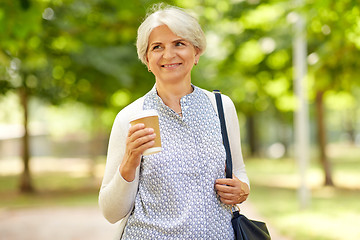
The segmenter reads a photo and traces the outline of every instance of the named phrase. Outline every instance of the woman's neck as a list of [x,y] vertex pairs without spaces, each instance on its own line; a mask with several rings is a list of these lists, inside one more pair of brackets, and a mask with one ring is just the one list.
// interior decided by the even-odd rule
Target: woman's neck
[[165,84],[160,82],[156,82],[156,88],[158,96],[161,98],[165,105],[166,105],[178,113],[182,111],[181,110],[180,99],[184,96],[191,93],[193,90],[193,86],[192,88],[191,82],[183,82],[176,84]]

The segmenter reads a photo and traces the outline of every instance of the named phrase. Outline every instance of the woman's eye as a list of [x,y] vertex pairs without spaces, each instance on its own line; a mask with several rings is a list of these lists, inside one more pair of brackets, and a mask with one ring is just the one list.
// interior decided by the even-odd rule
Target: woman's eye
[[153,47],[152,50],[156,50],[161,48],[160,45],[157,45]]
[[182,42],[178,42],[177,41],[176,46],[183,46],[186,45]]

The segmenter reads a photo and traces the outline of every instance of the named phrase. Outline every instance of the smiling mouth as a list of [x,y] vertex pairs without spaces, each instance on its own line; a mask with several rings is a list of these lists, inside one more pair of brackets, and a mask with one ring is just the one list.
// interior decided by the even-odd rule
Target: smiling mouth
[[181,63],[178,63],[174,64],[167,64],[161,65],[161,67],[166,68],[173,68],[181,65]]

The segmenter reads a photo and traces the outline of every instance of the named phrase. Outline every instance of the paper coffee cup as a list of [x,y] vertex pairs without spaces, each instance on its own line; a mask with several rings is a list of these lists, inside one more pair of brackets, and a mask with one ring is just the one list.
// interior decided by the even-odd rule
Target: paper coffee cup
[[148,149],[143,152],[143,155],[148,155],[160,152],[162,150],[161,146],[161,142],[159,125],[159,121],[158,114],[156,110],[145,110],[135,115],[130,119],[130,123],[132,126],[138,124],[138,123],[142,123],[144,124],[146,128],[153,128],[156,135],[155,139],[155,143],[154,146]]

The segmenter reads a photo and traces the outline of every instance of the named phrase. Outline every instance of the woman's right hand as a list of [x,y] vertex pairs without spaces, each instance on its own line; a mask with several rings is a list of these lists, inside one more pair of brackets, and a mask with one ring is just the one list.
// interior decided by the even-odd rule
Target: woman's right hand
[[145,150],[152,147],[154,144],[155,136],[154,129],[150,128],[145,128],[145,124],[139,123],[129,128],[128,135],[126,141],[126,147],[124,156],[119,170],[121,175],[126,181],[130,182],[135,179],[136,168],[140,165],[142,155]]

